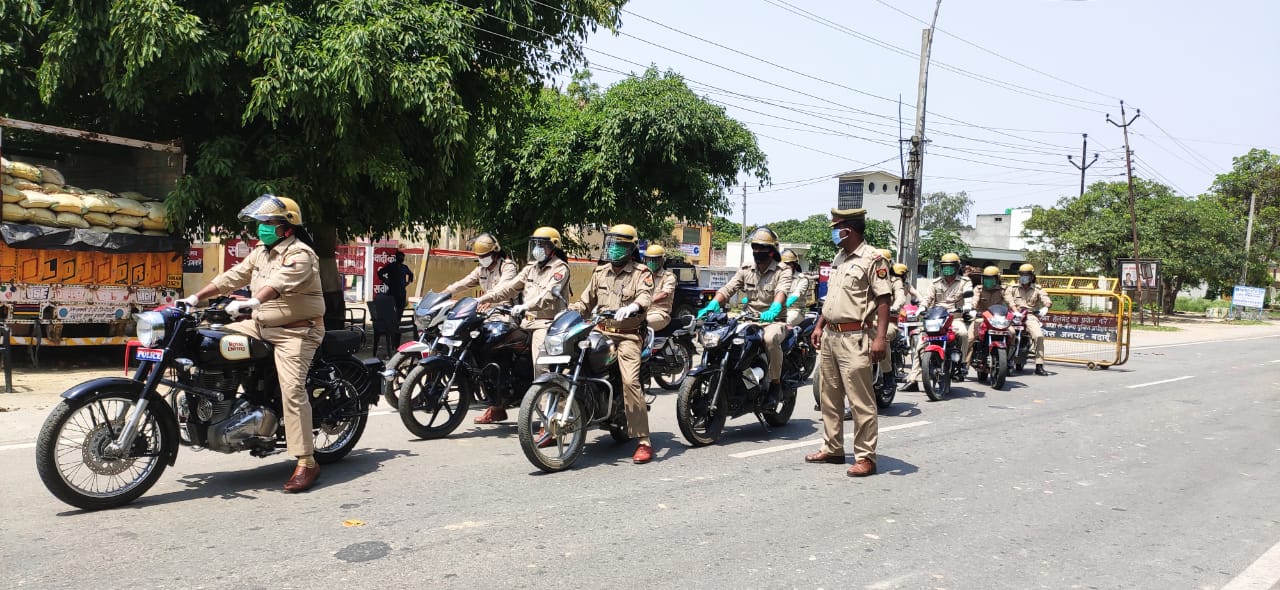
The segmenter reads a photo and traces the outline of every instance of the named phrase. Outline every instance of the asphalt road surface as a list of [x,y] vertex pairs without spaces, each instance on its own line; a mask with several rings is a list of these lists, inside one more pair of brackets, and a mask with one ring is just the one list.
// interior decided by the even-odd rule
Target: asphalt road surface
[[900,393],[891,413],[881,419],[879,476],[849,479],[843,466],[803,464],[802,455],[817,449],[821,426],[806,386],[792,422],[770,432],[748,416],[731,421],[719,445],[692,449],[678,436],[672,394],[661,395],[650,414],[658,458],[650,465],[631,465],[632,444],[618,445],[599,430],[575,470],[547,476],[536,471],[519,450],[515,425],[464,426],[448,440],[414,441],[395,416],[378,407],[359,449],[338,465],[324,467],[319,487],[301,496],[281,493],[292,461],[184,450],[152,490],[127,508],[85,514],[59,502],[38,482],[30,443],[0,444],[0,588],[650,588],[1219,588],[1272,588],[1280,571],[1280,338],[1274,336],[1134,349],[1130,364],[1105,371],[1051,364],[1052,376],[1014,375],[1006,392],[966,381],[948,401],[929,403],[922,393]]

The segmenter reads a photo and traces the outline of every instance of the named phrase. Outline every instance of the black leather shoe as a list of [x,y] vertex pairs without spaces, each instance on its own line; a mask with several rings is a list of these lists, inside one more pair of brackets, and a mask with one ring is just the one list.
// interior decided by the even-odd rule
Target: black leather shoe
[[1038,376],[1048,376],[1049,374],[1044,368],[1043,364],[1037,364],[1035,370],[1034,374]]
[[775,408],[781,400],[781,386],[780,382],[773,382],[770,386],[764,400],[764,405],[768,408]]

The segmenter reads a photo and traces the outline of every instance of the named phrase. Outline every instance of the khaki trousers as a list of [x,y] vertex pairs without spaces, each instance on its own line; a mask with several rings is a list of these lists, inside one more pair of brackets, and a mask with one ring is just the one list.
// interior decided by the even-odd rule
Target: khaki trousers
[[661,311],[651,311],[646,314],[646,320],[647,326],[655,332],[659,331],[666,327],[670,324],[671,318],[668,313]]
[[783,356],[781,348],[788,326],[781,322],[772,322],[764,325],[763,338],[766,347],[768,362],[767,381],[771,383],[780,380],[783,362]]
[[871,337],[861,332],[837,332],[833,330],[824,330],[821,341],[818,364],[821,375],[820,405],[824,428],[824,442],[821,450],[829,454],[844,455],[843,414],[846,398],[852,410],[854,423],[854,447],[856,459],[876,460],[876,450],[878,435],[877,408],[872,386],[872,370],[869,352]]
[[1033,343],[1033,348],[1035,364],[1044,364],[1044,336],[1040,319],[1037,316],[1028,314],[1025,318],[1024,326]]
[[552,320],[527,319],[522,323],[522,328],[531,332],[531,351],[532,373],[535,378],[550,371],[547,366],[538,364],[537,360],[543,351],[543,344]]
[[882,373],[891,373],[893,370],[893,359],[892,350],[893,344],[899,336],[899,329],[897,323],[890,321],[886,329],[886,341],[888,345],[885,357],[879,363],[879,371]]
[[314,435],[312,410],[305,384],[309,368],[325,332],[320,321],[311,327],[288,328],[263,326],[255,320],[249,319],[226,325],[227,330],[270,343],[274,348],[274,357],[280,389],[288,453],[296,458],[314,455]]
[[640,382],[641,350],[642,337],[632,334],[618,334],[603,332],[613,343],[622,379],[625,410],[629,435],[641,444],[650,445],[648,418],[643,386]]

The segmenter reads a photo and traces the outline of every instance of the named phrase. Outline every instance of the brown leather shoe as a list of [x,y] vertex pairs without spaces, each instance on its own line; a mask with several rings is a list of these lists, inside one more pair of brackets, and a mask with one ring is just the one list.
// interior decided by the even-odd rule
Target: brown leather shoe
[[819,451],[805,456],[804,461],[810,463],[844,464],[845,460],[845,456],[841,454],[840,455],[827,453],[822,451]]
[[633,456],[633,464],[643,464],[651,461],[653,456],[652,445],[639,444]]
[[506,410],[503,408],[492,406],[488,406],[482,415],[476,418],[474,423],[479,424],[490,424],[507,420],[508,416]]
[[859,459],[847,470],[846,475],[850,477],[863,477],[872,475],[876,473],[876,466],[873,461],[866,459]]
[[297,465],[291,477],[284,486],[284,491],[288,493],[295,493],[305,491],[311,488],[319,477],[320,469],[318,465],[309,468]]

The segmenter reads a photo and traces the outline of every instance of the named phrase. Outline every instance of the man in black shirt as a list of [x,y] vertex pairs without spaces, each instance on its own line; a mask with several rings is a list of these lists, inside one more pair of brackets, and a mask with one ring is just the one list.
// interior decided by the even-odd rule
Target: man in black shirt
[[395,299],[398,311],[402,314],[407,302],[406,286],[413,281],[414,276],[411,270],[404,264],[405,254],[397,249],[395,253],[395,261],[387,264],[378,270],[377,275],[382,284],[386,286],[388,294]]

